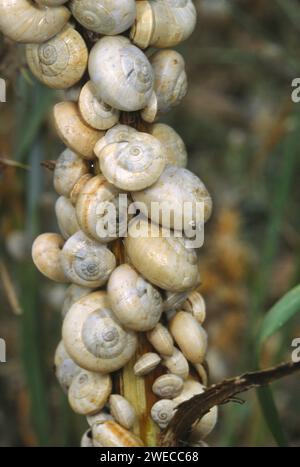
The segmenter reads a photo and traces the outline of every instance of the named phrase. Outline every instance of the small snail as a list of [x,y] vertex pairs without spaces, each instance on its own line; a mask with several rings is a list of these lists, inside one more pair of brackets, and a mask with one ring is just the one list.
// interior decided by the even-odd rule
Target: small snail
[[76,84],[82,77],[87,67],[88,59],[88,51],[85,43],[81,35],[68,23],[64,29],[55,36],[44,43],[40,44],[30,44],[26,46],[26,52],[27,62],[33,74],[44,84],[51,88],[58,89],[64,89],[69,88]]
[[95,44],[90,53],[89,62],[89,73],[92,81],[95,85],[98,97],[115,109],[127,111],[133,111],[143,109],[146,105],[153,91],[154,77],[152,68],[146,56],[125,37],[121,36],[103,37]]
[[206,315],[206,307],[205,302],[201,294],[195,291],[192,291],[188,296],[186,300],[182,305],[182,310],[190,312],[196,319],[201,325],[205,321]]
[[172,399],[180,394],[183,388],[183,380],[176,375],[172,374],[166,374],[157,378],[154,382],[152,388],[153,392],[158,396],[162,398],[168,399]]
[[151,416],[154,421],[161,429],[165,429],[167,427],[174,415],[176,410],[176,404],[173,400],[167,399],[161,399],[152,406],[151,411]]
[[123,32],[130,28],[135,20],[136,13],[135,0],[97,0],[96,2],[92,0],[71,0],[70,7],[73,15],[79,23],[87,29],[91,31],[105,35],[115,35]]
[[61,251],[64,245],[65,241],[61,235],[53,233],[45,233],[38,236],[35,240],[32,247],[32,258],[34,263],[39,271],[44,275],[50,279],[57,282],[62,282],[64,283],[68,281],[60,264],[60,257]]
[[62,309],[62,317],[64,318],[71,307],[71,306],[83,297],[91,293],[93,290],[86,287],[80,286],[75,284],[71,284],[67,289],[66,291]]
[[123,328],[109,308],[109,303],[105,292],[101,291],[99,292],[94,292],[76,302],[70,309],[65,318],[63,325],[63,340],[67,351],[78,365],[90,371],[94,371],[104,373],[109,373],[117,370],[121,368],[129,361],[136,351],[137,343],[137,338],[135,333],[129,330]]
[[103,133],[87,125],[81,117],[77,104],[73,102],[66,102],[57,103],[54,108],[54,122],[58,134],[66,146],[86,159],[94,159],[94,154],[93,149],[98,140],[103,136]]
[[137,130],[130,126],[121,124],[117,124],[106,132],[104,136],[98,141],[95,147],[95,154],[99,156],[101,152],[106,146],[117,143],[121,143],[125,141],[130,141],[138,133]]
[[91,427],[96,424],[100,424],[105,422],[108,421],[112,421],[113,419],[112,415],[105,411],[105,409],[102,410],[93,415],[89,415],[86,417],[89,425]]
[[68,392],[68,397],[70,405],[75,412],[84,415],[91,415],[98,412],[106,404],[112,389],[112,384],[110,376],[97,373],[93,373],[82,369],[73,379]]
[[152,352],[148,352],[148,353],[143,354],[137,361],[134,366],[134,372],[136,376],[144,376],[148,374],[156,368],[159,364],[161,360],[160,356],[157,354]]
[[124,264],[115,269],[110,277],[107,288],[108,296],[112,310],[122,324],[127,328],[139,331],[147,331],[154,328],[161,316],[162,312],[162,299],[160,293],[151,284],[146,281],[129,265]]
[[188,292],[178,293],[170,292],[166,291],[168,292],[164,292],[164,302],[163,307],[164,305],[164,311],[166,312],[179,309],[186,300],[188,296]]
[[86,236],[82,231],[78,231],[67,240],[60,254],[60,262],[65,275],[72,283],[91,288],[95,288],[105,284],[116,265],[116,259],[112,252],[102,245]]
[[128,429],[132,428],[135,422],[136,418],[136,413],[134,408],[130,402],[122,396],[118,394],[112,394],[109,399],[109,403],[110,411],[112,415],[116,422],[117,422],[123,427]]
[[176,375],[180,377],[184,380],[188,379],[189,371],[189,366],[188,362],[183,354],[175,347],[174,346],[174,351],[172,355],[170,356],[165,356],[163,359],[162,363],[171,373]]
[[168,125],[160,123],[157,123],[151,126],[151,134],[160,141],[163,146],[165,150],[166,156],[166,163],[180,167],[186,167],[187,163],[187,151],[184,143],[182,139],[174,129]]
[[0,29],[3,34],[16,42],[27,43],[41,43],[46,41],[60,32],[70,18],[70,12],[65,6],[41,7],[28,0],[0,0]]
[[111,128],[118,122],[120,113],[119,110],[113,108],[101,100],[100,101],[97,97],[96,89],[92,81],[88,81],[83,87],[80,93],[78,104],[81,115],[87,124],[96,129],[101,130],[106,130]]
[[160,323],[158,323],[152,330],[147,333],[147,338],[152,345],[155,349],[160,355],[168,356],[172,356],[174,351],[174,344],[173,339],[167,328]]
[[58,346],[55,353],[54,364],[55,373],[58,380],[63,390],[67,393],[74,377],[81,371],[81,368],[71,359],[66,350],[64,346],[63,341],[61,341]]
[[55,165],[53,181],[55,190],[58,194],[69,198],[73,189],[75,185],[83,175],[87,174],[89,169],[87,161],[85,160],[74,152],[67,148],[61,154],[58,158]]
[[57,199],[55,206],[55,211],[58,225],[61,233],[64,238],[67,239],[78,231],[80,230],[77,220],[76,216],[75,209],[68,198],[62,196]]
[[134,434],[127,430],[117,423],[113,421],[108,421],[102,424],[98,424],[94,425],[92,429],[93,437],[94,442],[100,443],[100,446],[107,447],[122,447],[126,448],[131,447],[142,447],[143,445],[142,441],[136,436]]
[[131,40],[141,48],[146,48],[150,46],[158,48],[174,46],[187,39],[192,33],[195,27],[196,21],[196,10],[192,0],[151,0],[147,1],[137,1],[137,15],[135,23],[131,30]]

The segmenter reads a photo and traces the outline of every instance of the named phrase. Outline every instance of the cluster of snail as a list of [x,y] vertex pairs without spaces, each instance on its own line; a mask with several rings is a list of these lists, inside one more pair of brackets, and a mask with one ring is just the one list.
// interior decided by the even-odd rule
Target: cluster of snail
[[[136,358],[133,373],[142,379],[160,365],[167,370],[153,382],[152,391],[158,398],[151,410],[152,419],[162,429],[167,427],[180,403],[204,391],[207,383],[207,371],[204,363],[207,346],[207,335],[202,325],[205,318],[205,302],[197,290],[199,280],[197,253],[184,235],[178,235],[175,215],[186,201],[193,206],[188,216],[183,219],[183,227],[194,225],[199,202],[204,208],[204,222],[211,216],[212,202],[206,187],[198,177],[186,169],[187,155],[185,146],[180,136],[166,124],[156,123],[157,118],[178,104],[187,92],[187,81],[184,60],[178,52],[169,49],[189,37],[196,24],[196,11],[192,0],[72,0],[65,6],[66,0],[0,0],[0,30],[11,39],[26,44],[27,62],[33,74],[47,86],[57,89],[67,89],[79,84],[81,88],[77,102],[67,100],[54,106],[54,121],[57,132],[66,148],[56,161],[54,173],[54,187],[59,196],[55,208],[60,234],[50,233],[42,234],[34,241],[32,252],[34,263],[43,274],[52,280],[69,284],[64,301],[62,339],[55,353],[56,375],[74,411],[87,417],[90,428],[82,437],[82,446],[142,446],[142,441],[133,433],[137,414],[132,404],[121,395],[112,393],[112,375],[135,358],[139,333],[145,333],[153,351]],[[211,432],[218,418],[215,407],[194,426],[190,438],[191,445],[199,442]],[[166,225],[163,210],[152,214],[151,203],[164,203],[171,212],[170,225]],[[120,209],[120,200],[126,194],[139,210],[125,213]],[[111,205],[117,209],[117,230],[108,229],[112,220]],[[116,243],[124,245],[124,262],[116,256]],[[156,236],[149,234],[153,223],[159,228]],[[137,119],[141,126],[125,124]],[[135,235],[138,228],[147,234]],[[85,80],[87,68],[90,80]],[[168,226],[172,231],[165,235]],[[150,47],[158,49],[152,53]]]

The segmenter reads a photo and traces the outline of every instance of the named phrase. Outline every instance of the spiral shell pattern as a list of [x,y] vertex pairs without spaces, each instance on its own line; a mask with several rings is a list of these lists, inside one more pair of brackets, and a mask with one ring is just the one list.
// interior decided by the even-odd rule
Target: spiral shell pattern
[[107,401],[112,389],[112,383],[109,375],[104,375],[83,370],[81,370],[74,378],[71,384],[68,395],[70,404],[74,411],[77,413],[85,415],[92,415],[100,411]]
[[118,121],[120,112],[116,109],[114,109],[103,101],[98,99],[97,100],[95,87],[91,81],[88,81],[82,89],[78,102],[80,111],[83,118],[90,126],[96,129],[103,130],[109,129],[115,125]]
[[161,429],[165,429],[168,425],[173,417],[175,413],[176,404],[171,400],[165,399],[161,399],[152,406],[151,412],[151,416],[153,420]]

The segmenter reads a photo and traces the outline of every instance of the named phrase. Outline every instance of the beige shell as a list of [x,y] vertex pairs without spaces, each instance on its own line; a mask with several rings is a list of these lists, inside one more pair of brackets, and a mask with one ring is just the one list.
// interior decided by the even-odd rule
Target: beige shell
[[[157,228],[154,224],[150,225],[146,219],[142,216],[138,216],[129,223],[128,232],[128,236],[125,241],[126,252],[133,266],[149,281],[155,285],[163,289],[175,292],[183,292],[195,287],[199,280],[197,254],[192,248],[188,248],[184,237],[175,237],[172,231],[161,228]],[[153,229],[155,236],[153,235]]]
[[68,0],[35,0],[36,3],[42,6],[47,6],[52,7],[62,5],[66,3],[67,3]]
[[196,395],[204,393],[205,387],[197,381],[193,379],[188,379],[190,380],[185,381],[181,393],[177,397],[172,400],[178,405],[187,400],[188,400]]
[[108,296],[112,310],[122,324],[127,328],[139,331],[147,331],[154,328],[161,316],[162,312],[162,299],[158,290],[145,280],[129,265],[124,264],[115,269],[110,277],[107,288]]
[[97,373],[93,373],[82,369],[73,379],[68,394],[68,398],[71,408],[77,413],[84,415],[91,415],[98,412],[106,404],[112,389],[112,384],[110,376]]
[[[190,238],[194,229],[203,230],[203,223],[209,219],[212,211],[212,200],[203,182],[194,174],[187,169],[172,165],[168,165],[159,178],[152,186],[140,191],[131,193],[134,201],[137,202],[140,210],[145,216],[148,215],[154,222],[159,223],[165,227],[177,230],[183,230]],[[159,208],[153,210],[153,203]]]
[[117,143],[107,144],[99,153],[99,146],[95,146],[95,152],[100,162],[100,169],[109,182],[121,189],[129,191],[141,190],[152,185],[159,177],[165,168],[166,158],[164,148],[158,140],[149,134],[140,132],[136,132],[132,134],[128,132],[128,138]]
[[142,441],[136,436],[134,434],[127,430],[117,423],[113,421],[108,421],[102,424],[98,424],[94,425],[92,429],[94,442],[100,443],[104,447],[115,447],[119,448],[124,447],[124,448],[133,447],[142,447],[143,445]]
[[206,354],[207,346],[207,335],[204,329],[190,313],[179,310],[169,323],[169,329],[175,341],[178,345],[182,352],[189,361],[193,363],[202,363]]
[[138,132],[137,130],[130,126],[121,124],[117,124],[106,132],[103,138],[98,141],[94,149],[95,155],[99,156],[102,150],[108,145],[117,143],[121,143],[124,141],[130,141],[130,139],[135,137]]
[[29,0],[0,0],[0,29],[3,34],[14,41],[24,43],[42,43],[48,40],[55,35],[60,32],[70,18],[70,12],[65,6],[54,6],[51,8],[43,8],[36,5]]
[[83,448],[88,447],[95,447],[93,443],[92,437],[92,433],[91,429],[88,429],[83,435],[81,439],[80,446],[81,447]]
[[131,40],[141,48],[146,48],[150,46],[161,48],[172,47],[187,39],[192,33],[196,24],[196,10],[192,0],[153,0],[148,1],[137,1],[137,15],[135,23],[131,30]]
[[128,38],[121,36],[116,36],[112,37],[103,37],[95,44],[90,53],[89,62],[89,71],[90,77],[96,87],[98,97],[113,108],[125,111],[133,111],[143,109],[147,104],[153,91],[154,79],[154,73],[149,61],[142,51],[133,45]]
[[92,289],[74,284],[71,284],[67,289],[66,291],[62,309],[62,317],[64,318],[71,307],[71,306],[83,297],[89,294],[94,290]]
[[87,67],[88,59],[88,51],[85,43],[81,35],[68,23],[65,28],[54,37],[41,44],[28,44],[26,47],[26,56],[29,67],[32,72],[42,83],[51,88],[58,89],[66,89],[75,85],[82,77]]
[[64,238],[67,239],[78,231],[80,230],[80,228],[77,221],[75,209],[68,198],[62,196],[57,199],[55,206],[55,211],[58,225],[61,233]]
[[205,386],[209,385],[208,384],[208,373],[203,364],[198,363],[193,365],[199,376],[202,384]]
[[132,357],[136,351],[137,343],[137,338],[135,333],[124,329],[117,320],[109,308],[109,303],[105,292],[99,291],[82,298],[71,307],[64,320],[62,333],[65,346],[70,355],[79,366],[88,370],[106,373],[115,371],[123,367]]
[[112,415],[107,412],[104,410],[101,411],[96,413],[97,414],[92,415],[88,415],[86,418],[89,425],[91,427],[96,424],[100,424],[105,422],[108,421],[112,421],[113,419]]
[[86,235],[102,243],[107,243],[114,240],[126,230],[127,226],[127,208],[124,213],[119,208],[119,196],[120,190],[108,182],[103,175],[97,175],[87,181],[79,195],[76,204],[76,214],[79,225]]
[[201,324],[205,321],[206,315],[206,307],[205,302],[201,294],[195,291],[192,291],[188,296],[186,300],[182,305],[182,310],[190,312],[195,317],[197,321]]
[[96,89],[92,81],[88,81],[83,87],[80,93],[78,104],[81,115],[87,124],[96,129],[101,130],[106,130],[111,128],[118,122],[120,113],[119,110],[113,108],[104,102],[98,99],[96,93]]
[[155,353],[149,352],[144,354],[137,360],[137,361],[134,366],[134,374],[137,376],[144,376],[148,374],[156,368],[159,364],[161,360],[160,356]]
[[35,240],[32,247],[32,258],[34,263],[40,272],[51,280],[64,283],[69,281],[66,277],[60,264],[60,257],[61,251],[64,245],[65,241],[61,235],[54,233],[45,233],[38,236]]
[[72,360],[68,354],[62,340],[57,347],[55,353],[54,364],[55,374],[63,390],[67,393],[73,379],[82,369]]
[[183,380],[176,375],[170,374],[166,374],[157,378],[154,382],[152,388],[153,392],[158,396],[162,398],[168,399],[172,399],[180,394],[183,388]]
[[173,400],[167,399],[161,399],[152,406],[151,411],[151,416],[153,420],[161,429],[165,429],[168,425],[172,419],[175,413],[176,405]]
[[170,356],[164,357],[162,363],[171,373],[176,375],[180,377],[184,380],[188,379],[189,373],[189,366],[188,362],[184,356],[181,351],[179,351],[175,346],[173,354]]
[[151,331],[147,333],[147,338],[152,345],[155,349],[160,355],[169,356],[173,355],[174,349],[174,344],[173,339],[167,328],[160,323],[158,323]]
[[58,158],[55,165],[54,174],[53,180],[55,189],[58,194],[69,198],[74,187],[79,180],[84,175],[88,173],[89,169],[87,161],[69,149],[67,147]]
[[84,188],[88,181],[93,178],[93,175],[89,173],[87,173],[79,178],[79,179],[75,184],[70,194],[70,200],[74,207],[75,206],[76,206],[79,196]]
[[165,292],[164,295],[164,302],[163,307],[164,305],[164,311],[166,312],[180,308],[184,302],[185,302],[188,295],[188,292],[179,293],[169,292]]
[[76,152],[86,159],[94,159],[94,147],[98,140],[103,136],[103,132],[90,127],[85,123],[80,114],[77,104],[73,102],[66,102],[68,101],[59,103],[54,106],[54,121],[57,132],[59,136],[67,147]]
[[160,141],[164,148],[166,153],[167,164],[171,164],[180,167],[186,167],[188,157],[186,147],[184,142],[177,132],[170,126],[162,123],[157,123],[151,126],[151,134]]
[[93,0],[71,0],[70,7],[73,15],[80,24],[85,28],[96,33],[104,35],[115,35],[123,32],[130,28],[135,20],[136,13],[135,0],[97,0],[96,2]]
[[136,418],[136,411],[132,405],[127,399],[122,396],[118,394],[112,394],[109,399],[109,404],[111,413],[114,418],[119,424],[125,428],[130,429],[132,428],[135,422]]
[[110,275],[116,266],[116,260],[114,254],[105,246],[87,237],[82,231],[78,231],[67,240],[60,254],[60,262],[65,275],[71,282],[81,286],[92,288],[100,287],[106,283]]

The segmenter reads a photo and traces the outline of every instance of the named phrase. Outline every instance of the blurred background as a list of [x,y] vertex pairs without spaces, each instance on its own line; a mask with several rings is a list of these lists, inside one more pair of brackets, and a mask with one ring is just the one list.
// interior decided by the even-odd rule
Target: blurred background
[[[190,86],[188,95],[182,105],[161,121],[171,124],[186,142],[189,155],[189,168],[202,178],[212,194],[215,205],[214,214],[206,229],[205,243],[200,253],[200,266],[203,282],[200,290],[207,302],[208,318],[206,325],[210,338],[209,362],[212,383],[253,369],[253,356],[257,327],[268,309],[300,280],[300,185],[300,106],[291,101],[291,81],[300,76],[300,3],[296,0],[196,0],[199,13],[198,26],[192,37],[178,49],[185,57]],[[61,333],[61,308],[65,287],[51,283],[35,270],[30,257],[31,243],[35,236],[44,231],[58,231],[54,214],[56,195],[52,186],[52,173],[40,163],[46,160],[55,160],[62,150],[51,121],[51,108],[54,102],[67,98],[63,93],[51,91],[34,81],[25,64],[23,47],[19,47],[0,36],[0,76],[7,82],[7,103],[0,103],[0,336],[7,341],[7,363],[0,365],[0,446],[76,446],[86,426],[85,420],[72,414],[53,374],[53,355]],[[252,446],[275,445],[254,393],[241,395],[246,404],[230,403],[223,406],[217,428],[207,441],[211,446]],[[291,446],[300,445],[300,380],[295,375],[272,386],[282,428]],[[290,359],[292,338],[300,337],[300,319],[296,317],[268,342],[263,355],[262,365],[267,366]]]

